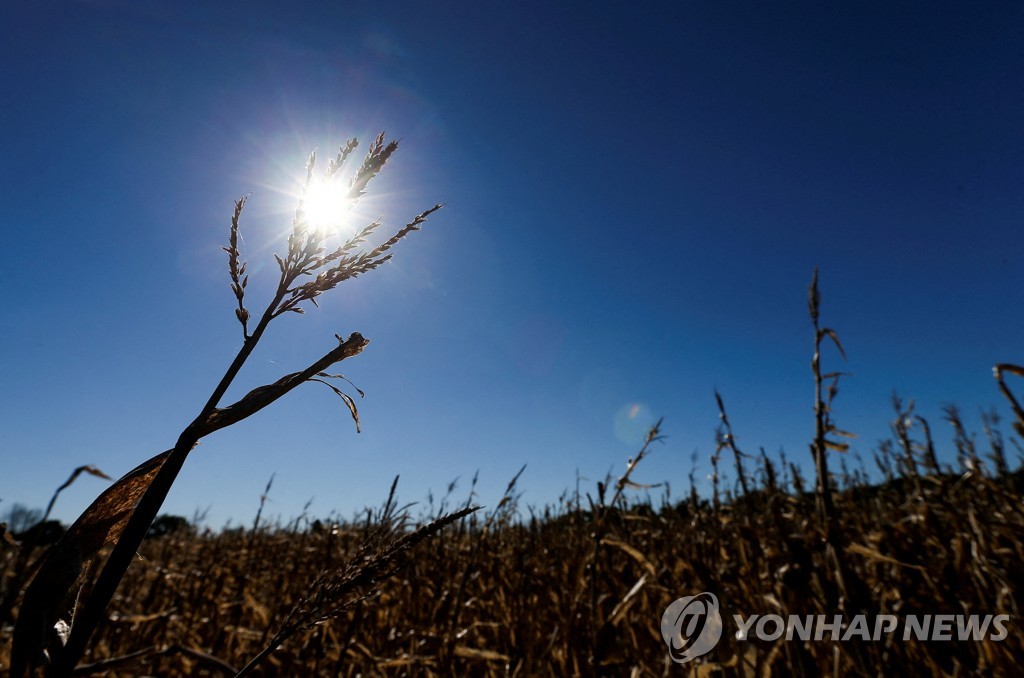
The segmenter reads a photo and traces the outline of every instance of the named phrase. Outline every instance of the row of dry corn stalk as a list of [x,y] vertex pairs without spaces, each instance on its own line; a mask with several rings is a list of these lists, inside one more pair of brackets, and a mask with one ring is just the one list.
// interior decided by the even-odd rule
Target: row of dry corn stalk
[[[692,484],[688,498],[676,502],[664,490],[658,499],[628,500],[631,477],[605,479],[593,494],[570,493],[543,509],[519,506],[518,475],[496,508],[476,513],[424,544],[397,577],[351,591],[348,608],[327,623],[313,625],[276,650],[262,667],[268,675],[579,675],[583,674],[698,675],[891,675],[899,670],[943,675],[1012,675],[1024,648],[1017,615],[1024,578],[1024,474],[1008,470],[1007,449],[995,423],[987,417],[985,444],[966,434],[957,412],[948,412],[959,462],[955,467],[931,466],[936,452],[930,429],[898,401],[892,439],[878,448],[873,460],[887,481],[871,485],[863,468],[834,474],[831,501],[837,521],[822,522],[819,502],[795,464],[761,454],[752,461],[739,451],[727,482],[721,478],[714,496],[703,498]],[[307,584],[324,571],[367,556],[360,552],[382,526],[401,531],[378,510],[356,521],[309,521],[217,532],[182,529],[146,541],[78,674],[233,675],[311,595]],[[1010,635],[1003,641],[942,642],[894,639],[868,642],[739,641],[727,633],[707,661],[680,667],[670,663],[659,629],[662,611],[675,598],[701,591],[715,591],[727,613],[1011,614]],[[19,548],[6,543],[2,560],[10,578]],[[437,514],[460,508],[451,493],[434,509]],[[6,643],[0,642],[0,665],[7,665]]]

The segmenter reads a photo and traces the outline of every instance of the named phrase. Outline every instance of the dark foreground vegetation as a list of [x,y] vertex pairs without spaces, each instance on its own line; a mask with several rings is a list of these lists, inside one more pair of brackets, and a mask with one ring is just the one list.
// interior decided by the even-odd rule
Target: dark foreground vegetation
[[[713,479],[728,461],[730,480],[716,481],[713,495],[675,501],[663,490],[660,499],[630,500],[630,473],[648,449],[637,455],[622,478],[601,482],[592,494],[571,494],[539,512],[519,505],[516,480],[497,507],[472,514],[420,545],[398,575],[378,582],[370,577],[341,593],[336,587],[400,534],[408,532],[393,504],[344,524],[297,518],[289,524],[200,533],[179,521],[163,521],[162,534],[147,539],[76,675],[233,675],[272,641],[276,633],[319,604],[323,623],[305,623],[258,667],[266,675],[841,675],[1015,675],[1024,649],[1019,610],[1024,582],[1024,476],[1011,468],[1004,439],[989,416],[982,442],[966,433],[955,410],[947,412],[959,461],[953,468],[939,467],[929,427],[898,401],[892,440],[879,448],[872,460],[887,481],[870,486],[864,468],[834,473],[832,535],[815,494],[795,465],[760,454],[752,459],[734,447],[728,419],[723,416]],[[733,614],[1009,614],[1009,634],[1004,640],[904,641],[900,633],[877,641],[738,641],[728,620],[721,643],[706,657],[683,665],[671,663],[659,629],[663,610],[676,598],[702,591],[715,592],[728,619]],[[30,567],[45,547],[25,546],[31,555],[8,539],[1,547],[5,581],[17,580],[15,566]],[[0,645],[0,665],[8,667],[11,626],[7,624]],[[432,509],[437,515],[461,508],[451,494]]]

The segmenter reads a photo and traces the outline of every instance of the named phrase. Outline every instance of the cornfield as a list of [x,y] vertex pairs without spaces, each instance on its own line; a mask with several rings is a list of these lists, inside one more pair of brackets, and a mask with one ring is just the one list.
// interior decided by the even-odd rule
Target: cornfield
[[[933,442],[896,434],[874,457],[889,479],[878,486],[866,483],[863,469],[840,475],[834,498],[847,580],[841,582],[818,516],[814,493],[806,491],[798,467],[761,455],[753,465],[749,489],[703,498],[693,489],[684,501],[626,501],[624,492],[612,497],[567,494],[556,504],[523,516],[514,480],[497,508],[473,514],[421,545],[397,576],[349,592],[338,616],[303,630],[270,655],[262,668],[266,675],[868,675],[892,675],[900,671],[938,675],[1014,675],[1024,644],[1016,624],[1024,574],[1024,519],[1021,471],[993,474],[985,463],[953,473],[942,469],[907,472]],[[359,566],[393,531],[408,532],[382,509],[359,521],[325,522],[304,517],[282,525],[199,533],[187,527],[147,539],[76,675],[234,675],[316,591],[332,573]],[[708,661],[681,667],[670,662],[660,631],[661,613],[675,597],[713,590],[729,610],[805,615],[863,610],[871,614],[1010,614],[1010,635],[1003,640],[938,642],[900,639],[861,642],[741,641],[726,634]],[[4,543],[5,579],[13,579],[19,548]],[[9,664],[10,626],[4,627],[0,663]],[[629,478],[602,482],[597,491],[611,493]],[[958,449],[967,467],[976,449]],[[994,431],[993,460],[1003,453]],[[448,511],[450,496],[436,510]]]

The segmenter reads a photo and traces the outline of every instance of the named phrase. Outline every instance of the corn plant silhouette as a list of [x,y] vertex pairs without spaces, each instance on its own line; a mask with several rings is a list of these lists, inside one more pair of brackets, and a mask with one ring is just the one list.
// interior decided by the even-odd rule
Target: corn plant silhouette
[[[234,403],[221,407],[222,398],[273,320],[289,312],[304,313],[303,302],[317,303],[315,298],[345,281],[377,268],[392,257],[391,248],[422,225],[442,205],[438,204],[421,213],[381,244],[370,249],[366,240],[382,225],[379,219],[359,230],[330,252],[326,246],[330,234],[312,222],[305,211],[316,163],[315,151],[307,162],[305,183],[288,238],[286,256],[275,255],[280,273],[275,294],[252,329],[245,299],[248,276],[238,248],[239,222],[246,201],[244,197],[235,202],[226,250],[231,287],[237,302],[235,314],[242,327],[244,343],[195,419],[182,431],[173,447],[141,464],[100,495],[52,549],[25,594],[14,631],[11,676],[21,677],[40,664],[48,662],[48,676],[70,676],[80,658],[189,453],[204,436],[247,418],[300,385],[312,381],[324,382],[343,400],[358,428],[358,413],[354,398],[337,386],[345,377],[325,371],[334,364],[357,355],[370,343],[356,331],[346,338],[335,335],[339,344],[301,371],[285,375],[274,383],[256,388]],[[399,146],[396,141],[386,142],[383,132],[375,138],[341,195],[349,207],[365,194],[367,185],[381,170]],[[323,180],[337,184],[359,142],[352,138],[328,164]]]

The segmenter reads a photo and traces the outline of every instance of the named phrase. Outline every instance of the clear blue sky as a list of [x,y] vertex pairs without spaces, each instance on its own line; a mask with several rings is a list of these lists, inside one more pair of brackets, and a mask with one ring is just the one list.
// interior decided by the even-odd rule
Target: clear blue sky
[[[990,372],[996,361],[1023,361],[1024,9],[1019,3],[440,2],[373,3],[189,3],[119,1],[5,3],[0,11],[0,192],[0,290],[0,514],[15,501],[41,507],[74,467],[91,462],[115,477],[168,446],[199,410],[241,343],[223,253],[232,201],[251,193],[243,224],[252,311],[269,295],[305,156],[314,146],[329,154],[350,135],[366,141],[383,128],[403,144],[361,207],[393,228],[439,200],[447,204],[385,267],[333,291],[316,310],[276,321],[228,398],[306,366],[333,346],[335,333],[362,332],[373,344],[340,369],[364,390],[361,435],[330,391],[311,383],[246,422],[211,436],[192,454],[164,509],[185,515],[210,506],[210,524],[251,520],[267,477],[277,474],[267,513],[296,516],[310,497],[318,515],[378,504],[397,473],[403,501],[418,501],[460,477],[459,497],[479,468],[481,501],[492,504],[522,463],[524,501],[540,505],[574,485],[577,468],[590,489],[610,468],[619,471],[640,442],[644,417],[664,416],[667,439],[636,473],[641,482],[669,481],[682,496],[694,449],[706,477],[717,419],[712,390],[723,393],[740,445],[806,460],[813,426],[806,288],[815,266],[821,266],[824,321],[839,331],[850,360],[827,353],[828,365],[854,373],[840,393],[835,416],[865,458],[887,431],[891,392],[915,398],[951,454],[941,405],[957,402],[977,428],[979,407],[1003,406]],[[57,516],[71,520],[106,484],[84,477],[58,503]]]

